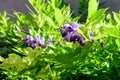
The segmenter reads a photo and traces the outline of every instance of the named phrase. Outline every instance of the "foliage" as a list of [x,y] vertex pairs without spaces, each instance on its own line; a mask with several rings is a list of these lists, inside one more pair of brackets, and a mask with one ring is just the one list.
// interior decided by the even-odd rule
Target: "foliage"
[[[69,80],[67,79],[74,80],[90,80],[88,79],[97,80],[95,79],[102,80],[117,80],[120,76],[120,63],[119,65],[120,57],[119,55],[120,51],[120,17],[119,19],[120,13],[113,13],[114,20],[111,18],[111,14],[106,14],[107,8],[103,9],[98,9],[98,4],[97,0],[90,0],[88,7],[88,14],[86,22],[82,23],[78,23],[78,17],[73,18],[69,5],[65,4],[63,0],[57,1],[59,0],[50,0],[46,2],[43,0],[28,0],[34,8],[36,12],[31,11],[29,15],[19,12],[14,11],[14,15],[16,19],[15,22],[9,19],[6,12],[2,13],[0,16],[0,33],[1,31],[0,38],[0,48],[3,50],[0,50],[0,56],[1,54],[0,61],[1,75],[5,76],[5,80],[11,79],[14,80],[20,79],[39,80],[37,79],[46,80],[50,79],[55,80]],[[2,48],[8,48],[6,50]],[[2,55],[5,54],[6,56]]]
[[[96,9],[96,11],[98,7],[100,10],[101,6],[103,6],[107,1],[107,0],[99,3],[99,5],[95,3],[99,2],[98,1],[98,0],[97,1],[95,0],[91,1],[90,3],[89,0],[81,0],[78,4],[78,9],[79,7],[78,14],[82,16],[81,17],[79,20],[81,22],[85,22],[87,18],[87,14],[89,18],[89,15],[86,13],[90,13],[88,12],[90,7],[88,8],[89,5],[93,3],[94,3],[94,4],[93,8],[97,8]],[[91,14],[93,12],[91,11],[90,11]],[[93,11],[94,13],[95,9]]]

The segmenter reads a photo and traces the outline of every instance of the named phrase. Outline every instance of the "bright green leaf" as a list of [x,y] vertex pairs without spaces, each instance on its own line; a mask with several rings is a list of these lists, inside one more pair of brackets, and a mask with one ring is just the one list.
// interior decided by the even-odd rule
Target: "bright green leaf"
[[110,36],[117,38],[120,38],[120,31],[114,28],[111,28],[107,30],[106,33]]
[[120,47],[120,39],[116,39],[115,41],[117,46],[118,46],[119,49]]
[[55,9],[55,18],[57,21],[59,25],[59,26],[63,24],[64,20],[64,17],[60,9],[56,8]]
[[88,14],[88,19],[92,17],[94,14],[95,16],[95,12],[96,13],[98,8],[98,4],[97,0],[91,0],[89,1]]
[[114,20],[115,19],[117,23],[120,23],[120,14],[118,13],[114,13],[113,11],[114,16]]
[[95,14],[95,16],[94,14],[91,18],[90,16],[90,21],[92,21],[92,22],[97,24],[98,23],[102,20],[104,20],[105,16],[105,11],[106,13],[107,8],[105,9],[99,9]]

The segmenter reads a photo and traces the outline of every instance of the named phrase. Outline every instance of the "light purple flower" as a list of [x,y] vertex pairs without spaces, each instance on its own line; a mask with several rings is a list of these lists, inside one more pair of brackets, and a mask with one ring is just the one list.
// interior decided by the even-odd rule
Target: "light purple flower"
[[28,42],[33,42],[34,39],[31,35],[28,40],[30,41]]
[[68,32],[72,32],[73,31],[72,26],[68,24],[64,24],[63,28]]
[[76,31],[80,25],[81,24],[76,23],[78,22],[74,22],[70,24],[72,27],[73,31]]
[[44,38],[39,38],[38,43],[38,45],[42,47],[42,48],[46,48],[45,41],[44,43]]
[[25,39],[28,40],[30,39],[30,36],[28,34]]

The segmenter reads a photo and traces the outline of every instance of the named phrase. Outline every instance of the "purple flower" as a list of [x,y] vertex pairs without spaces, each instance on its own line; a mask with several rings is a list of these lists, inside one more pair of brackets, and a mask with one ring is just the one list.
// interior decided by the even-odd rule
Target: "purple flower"
[[30,39],[30,36],[28,34],[25,39],[28,40]]
[[77,31],[78,27],[81,26],[81,25],[76,22],[71,23],[70,25],[68,24],[64,24],[63,28],[68,32],[72,32]]
[[74,22],[70,24],[64,24],[63,28],[61,30],[62,37],[64,37],[66,41],[71,42],[76,42],[76,41],[82,46],[86,45],[85,44],[85,38],[81,35],[83,34],[80,34],[77,30],[79,26],[80,28],[81,24],[76,23],[78,22]]
[[70,32],[74,31],[72,28],[72,26],[68,24],[64,24],[63,28],[68,32]]
[[30,41],[28,42],[33,42],[34,39],[31,35],[28,40]]
[[27,35],[26,38],[21,38],[22,41],[26,41],[30,39],[28,38],[31,36]]
[[36,38],[32,41],[35,43],[39,41],[39,40],[40,39]]
[[68,24],[64,24],[63,28],[65,29],[71,25]]
[[61,29],[62,38],[63,37],[65,37],[68,33],[65,29]]
[[[34,38],[31,36],[27,35],[26,38],[21,38],[21,40],[25,42],[26,46],[31,47],[33,49],[34,49],[38,46],[41,46],[42,48],[46,48],[45,42],[43,41],[45,41],[44,38],[39,38],[41,37],[35,38]],[[54,41],[54,40],[53,39],[53,41]]]
[[78,37],[75,33],[74,31],[74,33],[70,33],[65,36],[66,41],[71,42],[75,42],[76,41]]
[[36,43],[31,43],[31,46],[29,46],[33,49],[35,49],[37,47]]
[[81,25],[76,22],[74,22],[70,24],[72,27],[73,31],[74,31],[78,30],[76,29]]
[[80,33],[76,31],[71,34],[74,36],[74,41],[77,41],[79,38],[80,37]]
[[79,39],[78,42],[81,46],[84,46],[85,44],[85,38],[83,37]]
[[67,34],[65,37],[66,41],[71,42],[72,42],[72,34]]
[[39,38],[38,43],[38,45],[42,47],[42,48],[46,48],[46,46],[43,38]]

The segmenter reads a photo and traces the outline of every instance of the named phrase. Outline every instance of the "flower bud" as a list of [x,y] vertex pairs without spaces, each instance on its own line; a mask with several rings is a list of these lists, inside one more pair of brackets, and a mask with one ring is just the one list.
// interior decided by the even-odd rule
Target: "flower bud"
[[105,42],[101,42],[100,44],[102,48],[103,47],[105,46]]
[[94,42],[94,36],[92,31],[90,30],[88,30],[88,33],[90,38],[90,42]]

